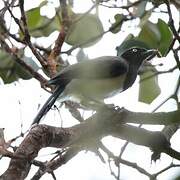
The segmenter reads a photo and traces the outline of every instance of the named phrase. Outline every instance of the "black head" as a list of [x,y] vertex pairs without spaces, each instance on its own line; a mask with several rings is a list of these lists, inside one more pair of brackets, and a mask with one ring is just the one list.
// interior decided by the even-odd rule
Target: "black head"
[[131,48],[127,50],[121,55],[123,59],[124,59],[130,64],[136,65],[139,66],[141,65],[143,61],[148,60],[146,61],[150,60],[158,54],[158,51],[154,49],[148,50],[144,48],[134,47]]

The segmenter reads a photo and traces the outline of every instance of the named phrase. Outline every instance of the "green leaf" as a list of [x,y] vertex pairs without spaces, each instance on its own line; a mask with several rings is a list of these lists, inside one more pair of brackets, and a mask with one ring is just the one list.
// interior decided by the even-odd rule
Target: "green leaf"
[[162,56],[166,56],[167,53],[170,45],[173,39],[173,36],[171,31],[168,26],[163,20],[159,19],[158,18],[158,23],[155,24],[149,21],[145,23],[142,27],[141,31],[136,39],[141,41],[145,43],[151,48],[158,49],[160,52]]
[[140,18],[140,22],[139,26],[142,28],[144,25],[145,24],[148,22],[151,15],[153,11],[153,9],[149,9],[151,10],[146,11],[142,17]]
[[157,25],[159,29],[161,36],[161,37],[160,41],[159,46],[158,48],[162,55],[164,56],[166,55],[168,50],[169,50],[169,47],[173,39],[173,36],[171,31],[168,26],[163,20],[159,19],[158,18],[158,22]]
[[140,75],[140,79],[139,96],[139,101],[149,104],[158,96],[161,92],[158,82],[158,76],[154,74],[158,71],[152,66],[150,68],[146,69],[146,71]]
[[[96,15],[90,14],[74,14],[72,18],[72,25],[71,25],[67,34],[66,39],[65,41],[69,44],[73,46],[74,45],[82,44],[85,43],[82,47],[88,47],[93,45],[98,42],[101,38],[102,37],[102,33],[104,32],[102,24],[100,20]],[[86,43],[87,41],[89,43]]]
[[25,80],[31,79],[32,77],[32,75],[25,69],[20,65],[16,63],[15,64],[14,68],[17,78],[17,79],[21,78]]
[[14,62],[12,61],[12,57],[10,55],[3,51],[0,51],[0,76],[4,82],[5,83],[10,83],[16,80],[17,80],[16,75],[14,72]]
[[147,1],[141,1],[137,6],[133,6],[133,15],[137,17],[139,17],[143,16],[145,12],[145,8],[147,3]]
[[110,31],[113,33],[118,33],[121,29],[122,24],[124,17],[124,15],[120,14],[116,14],[114,17],[115,21],[110,28]]
[[18,79],[17,74],[16,74],[14,69],[13,68],[11,69],[1,69],[0,72],[0,76],[5,84],[14,82],[15,81]]
[[[0,76],[6,85],[6,83],[11,83],[18,80],[20,78],[24,79],[28,79],[32,78],[32,74],[31,76],[30,73],[17,63],[16,62],[12,57],[12,56],[7,53],[3,51],[0,51]],[[30,65],[30,59],[28,63],[26,61],[26,63]]]
[[[26,13],[27,22],[30,33],[31,36],[36,37],[48,36],[53,32],[60,29],[60,23],[57,17],[56,16],[51,19],[45,16],[41,16],[40,11],[41,7],[45,5],[47,2],[48,1],[43,1],[38,7],[28,10]],[[20,31],[19,33],[22,38],[22,35]]]
[[37,27],[37,24],[38,26],[41,20],[40,9],[40,7],[35,7],[37,8],[34,8],[26,12],[26,15],[28,26],[30,29],[33,29]]
[[8,69],[13,67],[14,62],[12,60],[11,56],[5,52],[0,50],[0,69]]
[[128,36],[118,48],[117,46],[117,52],[118,56],[121,56],[122,53],[131,47],[144,47],[147,49],[158,49],[162,56],[166,56],[167,53],[169,49],[169,47],[173,39],[173,36],[171,31],[168,26],[163,20],[159,19],[158,18],[158,23],[155,24],[149,21],[148,21],[145,23],[143,22],[141,31],[137,37],[135,37],[131,34],[128,35]]
[[144,48],[149,49],[149,46],[145,43],[139,40],[136,40],[133,35],[130,34],[128,37],[129,38],[126,38],[120,46],[116,47],[118,57],[119,56],[120,56],[128,49],[132,47],[140,47]]
[[152,48],[157,48],[158,46],[159,40],[160,42],[161,35],[158,29],[156,24],[154,24],[149,21],[148,22],[143,25],[145,26],[143,26],[141,31],[137,39],[142,41],[146,43]]
[[30,29],[30,32],[31,36],[36,37],[41,37],[45,36],[46,37],[50,35],[50,34],[56,30],[59,30],[60,29],[60,25],[57,17],[55,17],[52,19],[50,19],[44,16],[41,16],[40,20],[36,28],[32,29]]
[[30,9],[31,10],[26,11],[27,24],[28,24],[29,29],[33,29],[37,27],[40,23],[42,20],[41,21],[40,8],[48,3],[47,2],[46,0],[44,1],[42,1],[38,7]]

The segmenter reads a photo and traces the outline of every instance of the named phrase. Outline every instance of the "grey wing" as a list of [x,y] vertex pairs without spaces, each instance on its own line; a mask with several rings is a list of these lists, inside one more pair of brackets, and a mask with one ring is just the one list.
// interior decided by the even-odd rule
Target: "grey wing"
[[127,72],[128,70],[128,66],[125,62],[124,60],[119,57],[113,56],[103,56],[105,57],[100,57],[95,59],[84,61],[81,62],[70,66],[64,69],[56,76],[49,81],[49,84],[53,84],[56,85],[62,83],[63,81],[68,82],[72,80],[73,79],[101,79],[105,78],[114,77],[121,75]]

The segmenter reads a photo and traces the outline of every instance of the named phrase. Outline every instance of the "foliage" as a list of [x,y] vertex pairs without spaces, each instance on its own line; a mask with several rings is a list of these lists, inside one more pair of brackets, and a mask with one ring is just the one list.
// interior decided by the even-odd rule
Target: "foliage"
[[77,45],[82,44],[81,47],[87,47],[91,46],[96,43],[101,39],[103,31],[104,31],[103,28],[102,24],[98,16],[91,14],[86,14],[84,17],[84,14],[76,14],[74,12],[71,18],[71,24],[68,31],[66,38],[66,42],[71,45]]
[[[27,70],[23,68],[13,59],[11,55],[3,51],[0,51],[0,60],[1,58],[0,65],[0,77],[3,79],[4,83],[11,83],[18,80],[20,78],[28,80],[28,79],[32,78],[32,76]],[[28,60],[27,56],[24,61],[26,61],[27,64],[32,63],[33,63],[32,59],[29,59],[29,63],[27,62]],[[33,67],[37,70],[37,68]]]
[[[159,75],[165,73],[169,73],[180,69],[180,63],[178,54],[180,50],[180,38],[179,34],[180,30],[178,19],[174,19],[173,15],[172,8],[178,11],[180,7],[178,0],[164,0],[158,1],[154,0],[148,1],[131,1],[101,0],[91,1],[92,5],[86,12],[76,12],[74,6],[75,0],[61,0],[58,5],[53,4],[53,1],[43,0],[39,5],[30,8],[25,6],[26,1],[21,0],[17,1],[11,0],[9,1],[3,1],[4,5],[0,9],[0,77],[5,84],[14,83],[20,79],[29,80],[33,78],[39,81],[42,87],[47,90],[46,84],[48,79],[70,64],[64,57],[71,55],[76,57],[77,62],[88,60],[90,59],[86,53],[86,48],[91,48],[97,45],[107,36],[116,37],[119,41],[116,48],[117,56],[121,56],[121,54],[131,47],[142,47],[148,49],[157,49],[160,54],[158,58],[162,58],[163,63],[169,62],[175,60],[175,67],[165,71],[160,71],[159,65],[145,64],[139,72],[139,94],[138,100],[143,103],[150,104],[162,93],[158,79]],[[104,160],[98,150],[100,147],[106,153],[110,162],[112,158],[115,165],[119,170],[119,164],[121,163],[134,168],[151,179],[154,179],[166,170],[163,170],[154,174],[148,173],[142,168],[130,162],[124,161],[121,157],[129,141],[151,148],[154,153],[151,159],[156,160],[160,157],[160,153],[164,152],[173,157],[178,155],[169,151],[165,147],[158,144],[159,139],[165,142],[163,138],[157,133],[150,132],[148,135],[153,136],[153,141],[138,143],[141,138],[144,140],[148,136],[141,136],[146,130],[137,127],[137,137],[132,133],[131,138],[127,138],[131,131],[127,131],[126,127],[122,127],[125,129],[123,139],[128,140],[121,151],[121,155],[116,157],[105,147],[101,143],[97,137],[99,132],[88,132],[89,128],[82,128],[89,139],[81,139],[82,146],[78,144],[78,148],[74,150],[70,145],[66,150],[62,148],[61,157],[64,164],[79,152],[79,148],[90,150],[98,154],[102,161]],[[80,126],[87,125],[80,122],[84,120],[79,110],[80,106],[67,101],[65,104],[72,116],[79,120]],[[41,176],[47,172],[54,175],[49,167],[51,163],[46,163],[30,161],[41,167],[39,171]],[[170,99],[174,99],[179,109],[178,91],[180,84],[180,79],[177,78],[177,85],[173,94],[160,104],[160,106]],[[168,142],[179,127],[175,126],[168,131],[167,126],[162,130]],[[115,130],[122,125],[112,127],[105,120],[102,126],[98,126],[99,129],[108,125],[107,131]],[[50,6],[55,11],[51,17],[48,16],[48,12],[43,14],[42,10]],[[120,179],[120,172],[117,176],[111,169],[111,173],[116,179]],[[107,14],[101,14],[101,8],[107,8]],[[132,120],[132,114],[136,121],[137,114],[130,113]],[[63,133],[63,137],[68,134],[73,134],[73,138],[77,137],[72,133]],[[102,16],[108,17],[107,22],[104,22]],[[109,116],[113,123],[116,116]],[[104,117],[97,114],[103,119],[108,118],[107,113]],[[163,149],[154,149],[154,144]],[[126,111],[127,116],[123,114],[123,119],[130,115]],[[57,35],[56,40],[52,40],[54,35]],[[41,39],[46,40],[47,43],[42,43]],[[52,168],[61,166],[63,164],[50,167]],[[172,59],[166,58],[173,54]],[[97,139],[91,139],[95,134]],[[177,115],[175,111],[175,115],[168,118],[173,118]],[[131,128],[132,132],[135,132],[135,128]],[[171,164],[167,169],[175,166]],[[156,119],[156,115],[150,114]],[[90,118],[89,122],[94,126]],[[162,118],[167,118],[164,114]],[[142,124],[139,120],[137,124]],[[42,145],[37,143],[37,147]],[[30,50],[31,55],[27,54]],[[15,156],[15,159],[20,158]],[[148,115],[146,113],[143,117]],[[133,121],[127,123],[134,123]],[[9,21],[8,17],[11,17]]]
[[[134,18],[140,18],[141,20],[139,25],[141,28],[141,30],[137,37],[131,34],[125,39],[117,49],[117,54],[120,55],[127,49],[133,46],[135,46],[158,49],[162,55],[162,56],[166,56],[169,50],[173,37],[172,33],[167,23],[163,19],[158,19],[158,23],[152,23],[149,19],[152,12],[151,10],[147,11],[145,9],[147,2],[143,1],[133,8]],[[93,45],[99,41],[102,37],[104,33],[103,27],[102,23],[97,14],[93,14],[87,13],[84,14],[80,13],[74,13],[71,8],[71,6],[68,6],[69,19],[68,20],[67,26],[69,26],[68,31],[66,35],[65,42],[73,46],[88,47]],[[26,11],[27,27],[31,36],[35,38],[42,37],[46,37],[55,31],[57,31],[62,28],[63,21],[60,8],[57,9],[57,12],[54,17],[50,19],[47,17],[41,15],[41,8],[47,5],[48,1],[43,1],[39,6]],[[30,74],[20,68],[8,55],[4,56],[5,52],[1,51],[0,54],[2,61],[0,61],[1,70],[0,74],[5,83],[10,83],[14,81],[18,80],[18,78],[29,79],[31,78]],[[110,27],[109,31],[113,33],[118,33],[121,29],[124,23],[129,20],[128,16],[119,13],[114,15],[115,22]],[[157,96],[151,97],[148,101],[147,98],[143,98],[144,91],[141,85],[140,88],[140,100],[147,103],[151,103]],[[36,68],[34,69],[38,65],[32,66],[31,65],[35,64],[34,60],[26,57],[24,53],[24,62],[28,61],[28,63],[35,71],[39,70]],[[24,37],[25,38],[21,28],[19,28],[19,36],[22,41]],[[151,83],[156,81],[152,80],[151,82],[150,80],[146,82],[146,86],[152,87]],[[152,84],[156,89],[160,89],[158,87],[158,82]],[[45,73],[47,70],[42,66]],[[5,62],[6,64],[6,68],[3,68]]]

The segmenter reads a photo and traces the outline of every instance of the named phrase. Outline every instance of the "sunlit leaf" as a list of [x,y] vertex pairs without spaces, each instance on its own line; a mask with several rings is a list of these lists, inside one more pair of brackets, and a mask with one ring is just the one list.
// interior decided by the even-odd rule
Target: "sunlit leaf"
[[[70,27],[65,40],[68,44],[73,45],[83,44],[81,47],[88,47],[96,43],[101,39],[103,31],[104,31],[103,28],[102,24],[98,16],[91,14],[74,14],[72,18],[72,24]],[[87,41],[89,43],[86,43]]]
[[146,11],[142,17],[140,19],[140,24],[139,25],[141,28],[148,22],[151,15],[153,11],[153,9]]
[[134,6],[133,7],[133,15],[137,17],[142,17],[140,16],[144,15],[145,11],[145,6],[146,8],[147,1],[141,1],[138,5]]
[[158,48],[162,55],[164,56],[166,55],[168,50],[169,50],[169,47],[173,39],[173,36],[171,31],[168,26],[163,20],[159,19],[158,22],[157,26],[158,26],[161,36],[160,43]]
[[26,15],[28,26],[30,29],[33,29],[37,27],[37,25],[39,25],[40,20],[41,22],[40,7],[35,7],[37,8],[34,8],[26,12]]
[[158,44],[159,40],[160,42],[161,36],[161,35],[157,27],[157,25],[149,21],[148,22],[143,25],[145,26],[143,26],[141,31],[138,37],[138,39],[146,43],[152,48],[157,48]]
[[50,35],[50,34],[56,30],[59,30],[60,29],[60,25],[58,19],[56,17],[52,19],[50,19],[44,16],[41,16],[39,24],[36,28],[32,29],[30,29],[30,32],[31,36],[36,37],[41,37],[45,36],[46,37]]
[[173,38],[172,33],[168,26],[163,20],[159,19],[158,18],[158,23],[155,24],[149,21],[145,23],[142,27],[142,29],[137,38],[137,40],[139,40],[146,43],[149,47],[158,49],[160,52],[162,56],[166,56],[166,54],[169,48]]
[[143,72],[140,76],[140,80],[139,95],[139,101],[149,104],[153,102],[152,101],[158,97],[161,92],[158,82],[158,77],[159,76],[155,75],[157,71],[154,67],[149,67],[151,68],[145,69],[147,70]]
[[[37,7],[29,10],[26,13],[26,15],[28,26],[31,36],[35,37],[39,37],[48,36],[53,32],[60,29],[60,23],[57,17],[53,17],[52,19],[47,18],[49,17],[43,16],[40,13],[40,11],[41,7],[47,3],[47,1],[43,1],[43,3],[39,4],[41,5]],[[21,32],[20,31],[20,36],[22,36]]]

